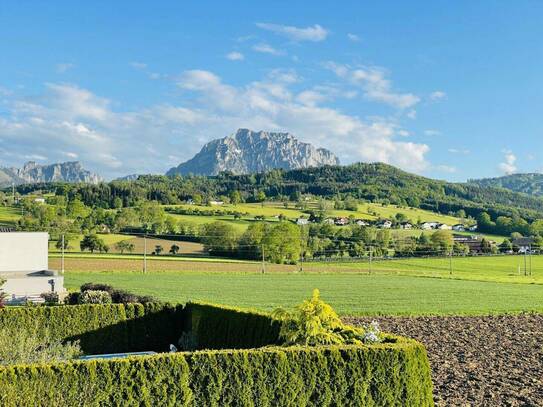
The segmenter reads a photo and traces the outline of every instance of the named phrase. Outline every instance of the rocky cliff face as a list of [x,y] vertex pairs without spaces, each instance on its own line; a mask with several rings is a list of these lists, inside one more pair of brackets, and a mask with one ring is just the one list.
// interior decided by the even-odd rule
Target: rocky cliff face
[[215,175],[222,171],[229,171],[235,174],[243,174],[260,172],[276,168],[289,169],[295,169],[309,167],[317,167],[325,165],[339,165],[339,159],[327,149],[317,148],[310,144],[301,142],[289,133],[257,132],[246,129],[239,129],[236,133],[228,137],[211,141],[204,146],[201,151],[190,160],[168,171],[166,175],[184,174]]
[[10,185],[13,183],[16,185],[28,183],[51,182],[72,182],[97,183],[103,180],[101,177],[84,169],[80,162],[69,162],[46,165],[40,165],[34,162],[26,162],[22,168],[4,168],[0,169],[0,186]]

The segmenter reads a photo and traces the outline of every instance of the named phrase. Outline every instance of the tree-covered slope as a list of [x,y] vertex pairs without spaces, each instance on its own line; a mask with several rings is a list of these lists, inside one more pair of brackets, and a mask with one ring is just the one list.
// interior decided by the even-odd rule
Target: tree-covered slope
[[495,187],[507,189],[516,192],[524,193],[536,196],[543,196],[543,174],[537,173],[528,173],[524,174],[514,174],[501,177],[470,180],[469,183],[485,187]]
[[215,199],[237,192],[245,201],[258,201],[262,195],[275,199],[297,199],[302,193],[325,197],[342,197],[350,196],[368,201],[394,204],[419,208],[445,213],[462,209],[469,215],[476,217],[486,210],[494,220],[499,216],[520,217],[530,221],[543,217],[543,198],[531,196],[498,188],[478,185],[474,183],[453,183],[431,179],[405,172],[389,165],[378,163],[360,163],[346,166],[329,166],[291,170],[272,170],[261,174],[239,175],[224,173],[212,177],[198,176],[141,176],[135,181],[114,181],[97,185],[85,184],[44,184],[19,186],[20,192],[42,189],[59,192],[69,197],[78,195],[87,205],[108,208],[133,205],[144,200],[156,200],[165,204],[173,204],[196,197],[200,200]]

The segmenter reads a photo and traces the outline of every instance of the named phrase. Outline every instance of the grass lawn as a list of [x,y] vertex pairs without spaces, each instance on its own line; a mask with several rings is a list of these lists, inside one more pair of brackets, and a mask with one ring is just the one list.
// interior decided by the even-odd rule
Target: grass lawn
[[[529,272],[531,263],[532,276],[524,276],[524,256],[513,256],[452,257],[452,261],[448,258],[425,258],[403,259],[372,261],[372,272],[379,274],[398,274],[412,276],[417,276],[485,281],[530,284],[543,284],[543,255],[527,257],[526,268]],[[348,271],[369,272],[369,261],[363,262],[327,263],[323,262],[307,263],[304,268],[313,271],[325,271],[331,269],[335,271]],[[452,274],[450,274],[452,262]]]
[[279,306],[293,306],[309,296],[314,288],[319,288],[323,298],[344,315],[368,315],[385,314],[389,315],[466,314],[480,314],[531,311],[543,312],[543,285],[535,285],[443,279],[394,275],[371,275],[355,273],[270,273],[266,274],[250,273],[156,272],[144,274],[140,272],[69,272],[65,276],[66,286],[72,290],[87,282],[101,282],[142,294],[152,295],[162,300],[174,302],[185,302],[191,300],[208,301],[263,310],[270,310]]
[[7,224],[11,225],[15,224],[20,217],[21,217],[21,213],[20,209],[13,207],[0,206],[0,224]]

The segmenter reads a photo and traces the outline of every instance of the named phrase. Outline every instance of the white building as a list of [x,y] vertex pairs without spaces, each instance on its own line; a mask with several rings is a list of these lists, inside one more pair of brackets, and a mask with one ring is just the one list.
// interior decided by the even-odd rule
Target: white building
[[49,270],[48,261],[48,232],[2,232],[0,236],[0,278],[6,281],[1,289],[8,294],[8,301],[23,297],[34,297],[46,292],[53,292],[61,293],[65,292],[63,277],[55,271]]
[[452,230],[462,232],[466,231],[466,227],[462,224],[457,224],[452,226]]
[[306,218],[301,217],[296,220],[297,225],[307,225],[309,224],[309,220]]

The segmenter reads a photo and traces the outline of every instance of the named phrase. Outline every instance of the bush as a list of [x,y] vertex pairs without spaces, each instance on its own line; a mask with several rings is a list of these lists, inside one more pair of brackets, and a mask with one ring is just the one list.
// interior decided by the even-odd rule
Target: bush
[[0,365],[31,363],[50,363],[60,361],[73,359],[81,354],[81,350],[78,342],[71,342],[63,343],[61,339],[52,337],[50,330],[40,330],[37,323],[24,327],[12,326],[3,328],[0,332]]
[[59,297],[58,293],[54,292],[45,292],[47,293],[43,293],[39,296],[42,297],[44,300],[46,305],[55,305],[59,304]]
[[280,336],[285,345],[311,345],[350,344],[377,343],[381,341],[380,332],[378,325],[374,323],[364,329],[348,326],[343,323],[330,305],[321,300],[319,290],[315,288],[311,299],[305,301],[294,309],[292,313],[280,308],[275,310],[272,315],[276,318],[282,321]]
[[112,301],[111,295],[107,291],[93,290],[88,290],[83,292],[82,292],[78,299],[80,304],[110,304]]
[[[86,283],[81,286],[81,293],[88,291],[104,291],[109,293],[111,297],[111,302],[116,303],[121,303],[125,304],[130,303],[140,303],[142,304],[159,302],[152,296],[141,296],[128,292],[124,290],[116,289],[111,286],[106,284],[94,283]],[[73,296],[68,299],[68,304],[79,304],[79,295],[74,294]]]

